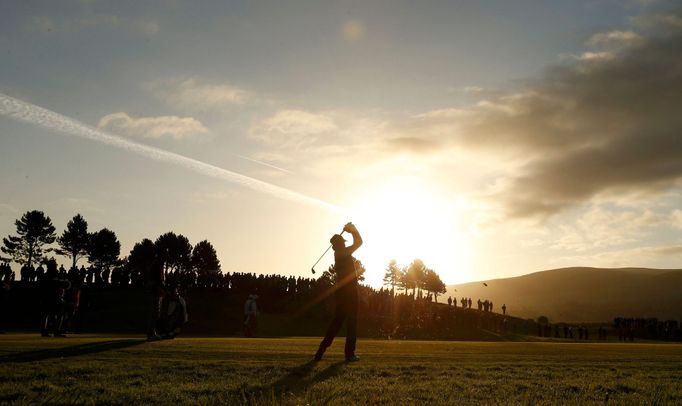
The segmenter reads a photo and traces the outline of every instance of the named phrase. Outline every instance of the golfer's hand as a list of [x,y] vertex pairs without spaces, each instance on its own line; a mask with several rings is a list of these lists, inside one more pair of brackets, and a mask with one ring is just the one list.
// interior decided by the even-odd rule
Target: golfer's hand
[[344,226],[343,231],[351,233],[356,233],[357,231],[357,229],[353,223],[349,222]]

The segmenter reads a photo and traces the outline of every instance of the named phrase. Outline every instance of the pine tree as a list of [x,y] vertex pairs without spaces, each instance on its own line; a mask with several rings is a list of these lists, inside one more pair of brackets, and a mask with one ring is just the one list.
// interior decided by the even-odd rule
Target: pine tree
[[385,274],[383,280],[383,285],[391,288],[391,296],[394,297],[395,287],[400,283],[401,273],[401,268],[397,264],[396,260],[392,259],[385,270]]
[[211,242],[204,240],[196,244],[192,250],[191,263],[192,268],[197,275],[197,279],[200,283],[205,285],[217,278],[221,268],[220,263],[217,257],[217,253]]
[[108,229],[104,228],[89,235],[88,254],[88,261],[96,267],[103,270],[109,269],[118,263],[120,253],[121,245],[115,233]]
[[88,225],[85,219],[80,214],[76,214],[67,224],[67,228],[63,232],[61,236],[56,239],[59,246],[56,250],[58,254],[72,259],[72,267],[76,267],[78,260],[86,256],[88,247],[89,237],[87,229]]
[[43,248],[47,245],[51,244],[56,240],[55,229],[50,218],[41,211],[35,210],[26,212],[20,219],[15,220],[16,230],[18,235],[3,238],[3,247],[1,247],[2,252],[11,256],[14,261],[23,265],[24,264],[30,267],[35,262],[40,262],[44,254]]

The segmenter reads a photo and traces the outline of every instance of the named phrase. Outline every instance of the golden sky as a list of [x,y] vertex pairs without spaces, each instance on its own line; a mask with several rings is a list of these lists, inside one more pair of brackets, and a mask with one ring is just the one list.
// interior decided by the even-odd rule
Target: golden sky
[[4,3],[0,8],[0,218],[1,236],[13,233],[13,220],[31,208],[46,211],[60,231],[74,214],[81,213],[94,230],[105,226],[117,232],[126,254],[136,242],[172,230],[197,242],[206,238],[215,245],[225,271],[310,275],[310,267],[345,222],[354,221],[366,241],[356,255],[367,267],[368,282],[378,287],[385,266],[393,257],[403,264],[419,257],[448,283],[512,276],[566,265],[678,267],[682,256],[682,164],[682,91],[682,9],[680,1],[628,1],[588,0],[537,2],[239,2],[222,3],[152,2],[125,7],[99,1],[32,4]]

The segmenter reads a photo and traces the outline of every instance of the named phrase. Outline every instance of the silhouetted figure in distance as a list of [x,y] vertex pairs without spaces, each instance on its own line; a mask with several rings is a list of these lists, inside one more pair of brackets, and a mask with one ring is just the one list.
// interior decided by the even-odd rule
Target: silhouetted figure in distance
[[180,329],[188,320],[188,316],[186,303],[184,299],[180,294],[178,288],[176,287],[170,289],[170,292],[162,298],[160,305],[160,315],[157,329],[157,333],[164,339],[173,339],[180,333]]
[[354,259],[352,255],[362,244],[362,239],[356,227],[351,223],[347,223],[342,231],[349,232],[353,237],[353,245],[345,247],[345,240],[340,234],[335,234],[330,240],[334,251],[336,279],[335,289],[336,307],[336,315],[330,324],[314,358],[317,361],[321,360],[325,351],[332,343],[334,338],[339,331],[344,321],[346,321],[346,328],[345,355],[346,361],[352,362],[360,360],[355,354],[357,327],[358,297],[358,284]]
[[39,265],[36,269],[34,273],[38,282],[43,281],[45,277],[45,271],[42,265]]
[[3,266],[3,271],[0,275],[0,333],[4,333],[8,312],[9,314],[9,300],[11,276],[10,277],[11,270],[8,264]]
[[244,305],[244,333],[245,337],[255,337],[257,333],[257,321],[258,313],[257,302],[258,296],[255,294],[250,294]]
[[145,274],[145,286],[149,296],[149,308],[147,328],[147,339],[152,341],[161,339],[161,336],[157,334],[156,329],[160,314],[160,304],[166,293],[165,289],[163,285],[164,281],[164,274],[162,265],[157,258],[151,265]]

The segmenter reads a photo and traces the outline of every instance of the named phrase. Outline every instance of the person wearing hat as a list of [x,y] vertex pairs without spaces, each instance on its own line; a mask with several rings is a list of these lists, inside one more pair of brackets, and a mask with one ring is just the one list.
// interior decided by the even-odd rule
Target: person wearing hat
[[339,331],[344,321],[346,322],[346,328],[345,355],[346,361],[353,362],[360,360],[355,354],[357,326],[358,298],[358,282],[355,267],[355,260],[352,255],[362,244],[362,239],[356,227],[351,223],[347,223],[342,231],[350,233],[353,237],[353,244],[346,247],[344,238],[338,234],[333,235],[330,240],[334,253],[335,262],[334,267],[336,274],[335,292],[336,304],[336,313],[313,359],[319,361],[328,347],[332,344],[333,340]]

